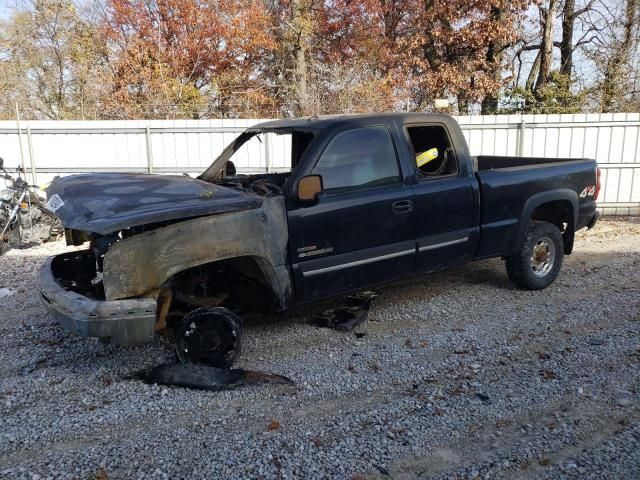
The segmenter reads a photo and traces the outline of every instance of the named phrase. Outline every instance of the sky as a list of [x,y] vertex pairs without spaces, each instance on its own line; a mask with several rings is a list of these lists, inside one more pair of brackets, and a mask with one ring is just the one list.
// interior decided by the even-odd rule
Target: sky
[[15,2],[11,0],[0,0],[0,19],[7,19],[11,14],[14,7]]

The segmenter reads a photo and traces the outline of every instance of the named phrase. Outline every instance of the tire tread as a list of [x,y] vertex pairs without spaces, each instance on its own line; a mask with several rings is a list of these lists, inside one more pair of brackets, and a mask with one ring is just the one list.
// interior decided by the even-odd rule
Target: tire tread
[[[524,240],[515,254],[506,258],[505,263],[507,274],[512,283],[521,289],[532,290],[539,290],[547,287],[554,281],[558,274],[562,264],[564,244],[560,230],[554,225],[548,222],[536,221],[531,221],[527,229],[527,232]],[[534,277],[531,271],[530,258],[529,250],[533,241],[544,234],[550,236],[554,241],[556,249],[556,264],[548,275],[544,277]]]

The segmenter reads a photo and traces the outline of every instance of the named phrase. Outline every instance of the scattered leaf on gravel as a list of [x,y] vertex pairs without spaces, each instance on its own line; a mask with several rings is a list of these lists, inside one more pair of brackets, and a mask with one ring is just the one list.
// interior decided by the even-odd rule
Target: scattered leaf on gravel
[[272,420],[267,427],[267,431],[273,431],[278,430],[281,426],[280,422],[276,420]]
[[543,380],[551,380],[556,378],[556,374],[552,371],[548,369],[541,369],[539,373]]

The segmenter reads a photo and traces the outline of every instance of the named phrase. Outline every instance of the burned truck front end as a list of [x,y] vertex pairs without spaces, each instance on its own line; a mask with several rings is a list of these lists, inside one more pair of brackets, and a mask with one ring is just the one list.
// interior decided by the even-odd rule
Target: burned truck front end
[[97,276],[95,257],[89,249],[63,254],[47,259],[41,268],[39,276],[40,295],[49,312],[64,329],[80,336],[89,337],[114,338],[119,344],[128,345],[143,343],[151,339],[155,331],[157,300],[153,295],[143,297],[110,301],[105,301],[103,289],[94,282]]
[[64,225],[67,244],[82,248],[50,258],[42,265],[39,276],[41,297],[48,310],[66,330],[81,336],[112,338],[124,346],[149,341],[156,331],[166,328],[172,320],[201,305],[240,305],[247,302],[257,305],[259,296],[265,308],[285,308],[291,295],[290,279],[286,264],[287,228],[283,196],[271,191],[260,195],[239,185],[225,185],[182,176],[170,176],[127,174],[94,174],[66,177],[53,183],[49,191],[49,203]]

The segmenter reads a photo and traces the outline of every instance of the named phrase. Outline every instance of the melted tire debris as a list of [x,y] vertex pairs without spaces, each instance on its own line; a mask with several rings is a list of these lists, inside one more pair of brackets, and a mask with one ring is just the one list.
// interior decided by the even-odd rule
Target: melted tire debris
[[218,391],[231,389],[247,385],[269,384],[286,385],[294,385],[293,381],[283,375],[240,369],[219,368],[192,363],[166,363],[147,370],[141,370],[130,375],[125,379],[139,379],[148,384],[155,384],[211,391]]
[[310,324],[322,328],[331,328],[340,331],[353,331],[353,329],[367,320],[370,308],[373,301],[378,295],[372,291],[366,291],[345,297],[345,305],[340,307],[329,309],[315,316],[311,319]]

